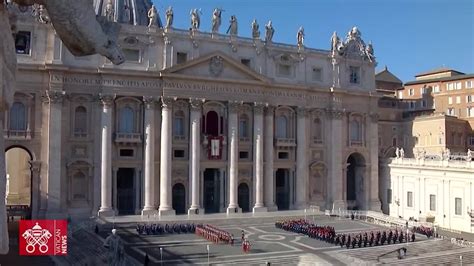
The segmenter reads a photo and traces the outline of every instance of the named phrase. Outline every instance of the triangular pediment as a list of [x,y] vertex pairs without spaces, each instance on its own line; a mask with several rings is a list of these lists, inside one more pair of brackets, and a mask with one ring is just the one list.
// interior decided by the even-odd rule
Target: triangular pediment
[[268,79],[264,76],[254,71],[250,68],[242,63],[220,52],[215,52],[186,62],[161,71],[161,76],[165,77],[190,78],[229,81],[234,81],[254,83],[268,83]]

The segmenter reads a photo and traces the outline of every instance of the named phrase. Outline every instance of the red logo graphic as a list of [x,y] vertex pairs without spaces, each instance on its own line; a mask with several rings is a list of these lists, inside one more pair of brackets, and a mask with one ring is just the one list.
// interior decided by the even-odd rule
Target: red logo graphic
[[43,255],[51,256],[52,255],[67,255],[67,220],[20,220],[19,227],[19,254],[28,256]]

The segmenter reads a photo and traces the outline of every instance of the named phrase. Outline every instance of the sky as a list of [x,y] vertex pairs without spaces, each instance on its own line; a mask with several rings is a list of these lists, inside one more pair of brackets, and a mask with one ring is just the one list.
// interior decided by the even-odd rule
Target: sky
[[365,42],[372,41],[377,62],[376,73],[386,67],[404,82],[413,80],[416,74],[440,67],[447,67],[466,73],[474,73],[474,0],[278,0],[152,0],[160,13],[161,20],[165,23],[165,10],[172,5],[174,13],[174,27],[184,29],[190,28],[190,9],[201,8],[201,31],[210,31],[212,10],[216,7],[223,9],[220,32],[224,34],[228,27],[230,15],[236,15],[238,22],[239,36],[251,37],[251,23],[255,17],[260,25],[261,36],[264,36],[264,25],[271,19],[275,32],[273,41],[296,45],[296,33],[299,27],[303,25],[305,32],[305,46],[320,49],[330,49],[330,39],[333,32],[337,31],[339,37],[345,37],[348,31],[354,26],[358,27]]

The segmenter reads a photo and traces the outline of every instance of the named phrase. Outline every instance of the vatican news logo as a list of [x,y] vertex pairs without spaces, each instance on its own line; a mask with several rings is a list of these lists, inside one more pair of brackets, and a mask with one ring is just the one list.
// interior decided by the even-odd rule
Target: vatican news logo
[[36,256],[67,255],[67,220],[20,220],[19,229],[19,255]]

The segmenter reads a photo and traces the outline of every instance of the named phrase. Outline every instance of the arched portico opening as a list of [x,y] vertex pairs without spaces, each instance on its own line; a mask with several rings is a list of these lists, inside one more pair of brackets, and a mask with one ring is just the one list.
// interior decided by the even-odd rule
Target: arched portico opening
[[32,174],[30,162],[33,160],[31,153],[23,147],[15,146],[16,147],[11,147],[6,150],[5,158],[6,174],[7,181],[6,186],[6,199],[7,211],[9,216],[21,216],[24,218],[30,218],[32,213]]
[[347,160],[346,183],[346,198],[348,209],[365,209],[365,191],[364,187],[366,182],[364,181],[366,172],[365,159],[361,154],[357,153],[352,153]]
[[275,199],[278,210],[289,210],[290,206],[290,182],[289,169],[284,169],[281,168],[277,169],[275,178],[276,178],[275,186],[276,188],[276,199]]
[[176,214],[185,214],[186,212],[185,203],[185,187],[182,183],[178,183],[173,186],[172,191],[172,204],[173,208],[176,212]]
[[241,183],[238,187],[238,204],[241,209],[242,207],[242,212],[249,212],[250,210],[250,205],[249,196],[250,198],[249,188],[247,184],[245,183]]

